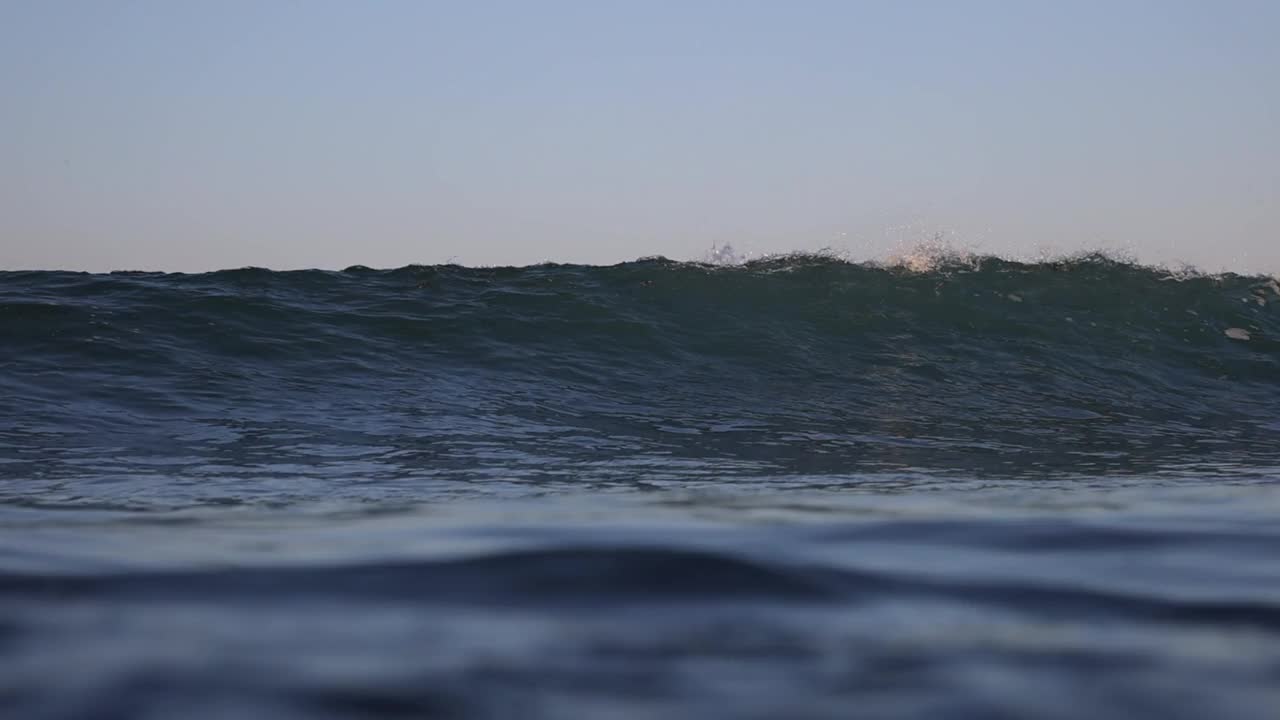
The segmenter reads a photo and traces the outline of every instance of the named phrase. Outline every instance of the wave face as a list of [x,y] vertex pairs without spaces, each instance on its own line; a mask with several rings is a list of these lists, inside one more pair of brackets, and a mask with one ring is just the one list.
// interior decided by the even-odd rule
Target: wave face
[[1180,275],[1094,256],[1030,265],[983,257],[865,266],[818,256],[792,256],[725,266],[650,259],[608,267],[556,265],[482,269],[447,266],[286,272],[246,269],[203,274],[0,272],[0,668],[0,704],[15,717],[542,718],[938,717],[1261,718],[1280,706],[1280,531],[1280,283],[1267,277]]
[[[0,274],[0,343],[5,349],[0,405],[2,473],[52,478],[83,474],[94,461],[105,474],[125,455],[170,472],[182,468],[210,475],[248,467],[321,477],[334,460],[362,459],[366,477],[420,476],[464,480],[488,473],[508,479],[578,482],[744,475],[808,476],[921,469],[1015,475],[1175,472],[1274,465],[1280,457],[1280,285],[1264,277],[1184,277],[1097,257],[1025,265],[988,258],[918,273],[799,255],[726,268],[649,259],[610,267],[554,266],[485,269],[450,266],[286,272],[246,269],[201,275],[21,273]],[[86,456],[86,437],[111,456]]]

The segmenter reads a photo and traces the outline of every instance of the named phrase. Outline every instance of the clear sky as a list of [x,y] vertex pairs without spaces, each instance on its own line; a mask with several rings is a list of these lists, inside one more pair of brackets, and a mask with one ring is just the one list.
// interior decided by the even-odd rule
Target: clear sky
[[523,264],[544,261],[610,263],[650,255],[700,259],[715,242],[759,253],[832,247],[865,258],[941,233],[954,245],[1009,255],[1119,248],[1147,261],[1280,272],[1280,2],[1053,2],[585,1],[466,2],[2,0],[0,4],[0,268],[199,270],[250,265],[283,268],[422,263]]

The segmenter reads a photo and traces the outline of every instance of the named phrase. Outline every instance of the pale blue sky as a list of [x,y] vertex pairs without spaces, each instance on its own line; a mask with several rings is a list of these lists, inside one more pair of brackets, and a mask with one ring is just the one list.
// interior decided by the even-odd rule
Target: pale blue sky
[[1099,248],[1128,250],[1144,260],[1276,272],[1280,262],[1280,2],[369,2],[147,2],[0,1],[0,268],[197,270],[248,265],[282,268],[421,263],[522,264],[545,260],[608,263],[654,254],[697,259],[715,242],[761,253],[832,247],[866,258],[941,232],[956,245],[1015,255]]

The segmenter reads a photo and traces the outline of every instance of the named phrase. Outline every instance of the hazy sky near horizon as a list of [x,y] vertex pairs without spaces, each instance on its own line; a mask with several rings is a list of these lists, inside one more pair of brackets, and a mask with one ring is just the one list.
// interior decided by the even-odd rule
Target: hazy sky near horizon
[[717,243],[756,253],[828,248],[870,258],[939,234],[956,247],[1017,256],[1104,249],[1125,251],[1144,261],[1270,272],[1280,267],[1280,2],[918,2],[657,2],[428,2],[8,0],[0,5],[0,268],[203,270],[251,265],[277,268],[405,265],[409,263],[522,264],[544,261],[610,263],[656,254],[695,260]]

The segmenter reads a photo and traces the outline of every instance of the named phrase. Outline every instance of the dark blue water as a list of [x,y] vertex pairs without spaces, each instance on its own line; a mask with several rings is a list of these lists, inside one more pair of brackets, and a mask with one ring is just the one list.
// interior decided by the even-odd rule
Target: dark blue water
[[617,265],[277,272],[249,269],[197,275],[0,272],[0,710],[10,718],[347,718],[351,717],[590,718],[1275,718],[1280,706],[1280,284],[1267,277],[1178,275],[1095,256],[1030,265],[982,257],[916,271],[798,255],[725,268],[652,259]]

